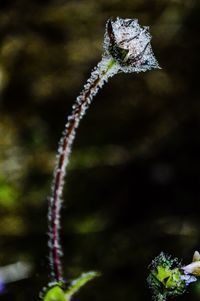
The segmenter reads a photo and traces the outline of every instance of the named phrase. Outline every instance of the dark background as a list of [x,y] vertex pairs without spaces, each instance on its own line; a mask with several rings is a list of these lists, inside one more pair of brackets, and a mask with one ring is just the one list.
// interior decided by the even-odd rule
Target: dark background
[[[152,300],[146,281],[149,262],[163,250],[189,263],[195,250],[200,250],[200,155],[200,125],[199,78],[198,74],[199,62],[200,5],[198,0],[90,0],[74,1],[22,0],[10,1],[0,1],[0,267],[22,260],[31,265],[32,271],[27,279],[7,284],[0,297],[4,301],[37,300],[39,292],[49,281],[47,237],[47,201],[50,191],[57,144],[74,100],[93,68],[101,58],[103,37],[106,20],[110,17],[138,18],[141,25],[149,25],[152,36],[152,46],[162,69],[138,74],[118,74],[99,92],[78,131],[72,155],[65,188],[62,222],[63,263],[67,280],[74,278],[84,271],[97,270],[102,271],[102,277],[90,283],[76,296],[74,300],[100,301],[121,300]],[[200,299],[200,286],[196,284],[189,289],[189,293],[176,299],[195,301]]]

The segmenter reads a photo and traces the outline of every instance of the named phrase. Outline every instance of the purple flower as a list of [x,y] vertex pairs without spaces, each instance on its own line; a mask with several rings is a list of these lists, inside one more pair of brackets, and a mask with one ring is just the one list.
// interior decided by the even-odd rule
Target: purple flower
[[5,289],[5,283],[3,278],[0,273],[0,294],[4,293]]

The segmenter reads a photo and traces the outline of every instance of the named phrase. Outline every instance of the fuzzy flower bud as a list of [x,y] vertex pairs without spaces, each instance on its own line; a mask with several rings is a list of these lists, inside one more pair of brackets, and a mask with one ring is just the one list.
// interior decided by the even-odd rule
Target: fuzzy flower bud
[[183,294],[186,290],[187,287],[190,283],[198,281],[196,276],[200,276],[200,253],[196,250],[193,257],[193,262],[186,266],[182,266],[180,262],[179,262],[177,258],[173,258],[169,255],[162,252],[152,262],[150,266],[150,273],[147,280],[151,289],[153,290],[154,300],[159,301],[166,301],[168,297],[173,296],[177,296]]
[[143,27],[140,26],[137,19],[123,19],[117,18],[116,21],[108,20],[104,40],[104,48],[106,56],[111,56],[118,63],[119,71],[126,72],[126,73],[133,72],[139,72],[157,68],[160,68],[158,63],[154,56],[152,49],[150,44],[151,36],[149,32],[149,28],[145,26]]

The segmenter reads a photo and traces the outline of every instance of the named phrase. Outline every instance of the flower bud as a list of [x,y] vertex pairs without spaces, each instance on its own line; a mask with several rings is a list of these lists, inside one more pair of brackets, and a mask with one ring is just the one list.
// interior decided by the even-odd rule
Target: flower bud
[[119,65],[119,70],[127,73],[130,72],[139,72],[157,68],[160,68],[156,59],[154,55],[150,44],[151,36],[149,32],[149,28],[145,26],[143,27],[140,26],[137,19],[123,19],[117,18],[116,21],[109,19],[107,23],[105,36],[104,39],[104,48],[106,56],[111,56]]
[[147,280],[149,285],[153,292],[154,298],[157,301],[163,300],[167,300],[168,297],[181,295],[185,292],[187,287],[190,283],[194,282],[198,279],[192,275],[186,273],[186,272],[177,258],[172,258],[171,256],[161,252],[160,255],[155,258],[152,262],[150,266],[150,273]]

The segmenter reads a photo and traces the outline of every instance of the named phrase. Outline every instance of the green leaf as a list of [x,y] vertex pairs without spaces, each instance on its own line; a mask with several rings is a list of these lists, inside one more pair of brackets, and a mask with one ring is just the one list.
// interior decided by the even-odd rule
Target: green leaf
[[157,267],[156,272],[154,272],[154,276],[162,283],[165,285],[165,284],[167,280],[171,275],[171,271],[168,269],[167,269],[161,265]]
[[[65,295],[66,300],[69,301],[70,299],[75,293],[79,291],[79,289],[83,286],[88,282],[97,277],[101,275],[100,274],[99,272],[92,271],[90,272],[84,273],[78,278],[72,281],[70,287],[66,290]],[[43,300],[46,301],[51,301],[49,300]]]
[[43,301],[66,301],[65,294],[61,287],[60,287],[57,285],[53,287],[48,290],[43,299]]

